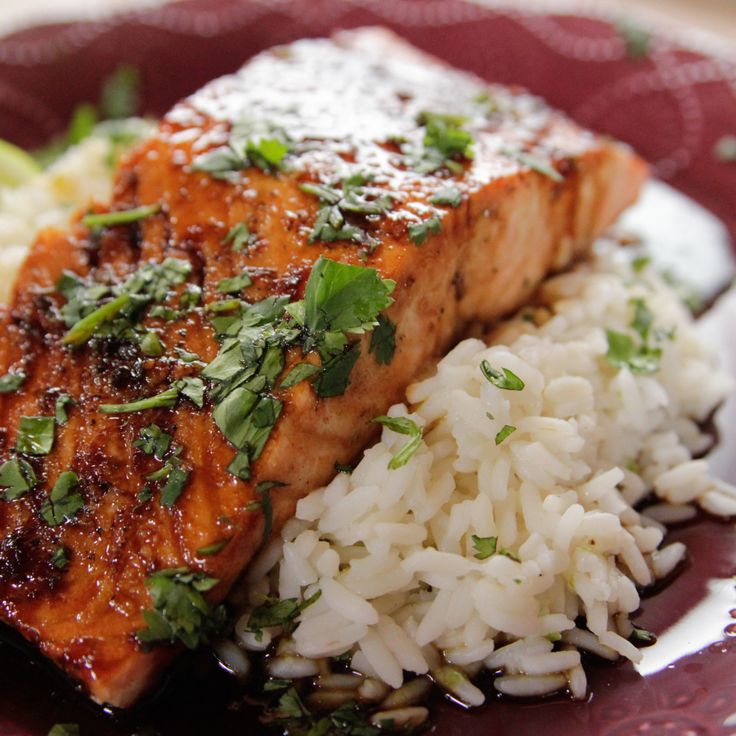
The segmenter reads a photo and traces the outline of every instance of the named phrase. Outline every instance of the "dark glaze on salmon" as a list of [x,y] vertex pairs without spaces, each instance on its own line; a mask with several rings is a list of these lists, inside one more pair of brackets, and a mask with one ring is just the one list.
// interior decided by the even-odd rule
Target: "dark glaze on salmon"
[[[253,506],[258,482],[275,479],[286,485],[272,491],[275,530],[292,514],[296,500],[332,477],[335,462],[349,463],[375,435],[369,420],[403,397],[406,385],[454,340],[471,320],[493,320],[521,305],[547,273],[570,264],[636,197],[647,167],[626,148],[588,133],[525,93],[489,86],[417,52],[386,32],[370,30],[340,35],[332,40],[303,41],[259,55],[235,75],[217,80],[172,110],[155,133],[119,166],[111,211],[158,204],[161,211],[137,222],[93,233],[79,222],[68,232],[46,231],[38,238],[19,276],[11,304],[0,316],[0,375],[22,370],[27,378],[17,392],[0,395],[0,462],[11,457],[21,416],[52,415],[60,392],[76,400],[48,455],[29,459],[39,484],[16,500],[0,502],[0,615],[74,678],[96,701],[127,707],[153,685],[177,647],[141,648],[135,636],[152,601],[144,582],[155,571],[179,566],[202,571],[220,581],[206,596],[220,602],[260,545],[264,529],[263,511]],[[226,472],[235,452],[213,421],[209,400],[201,410],[187,400],[168,408],[118,415],[101,414],[100,404],[128,402],[166,390],[176,379],[196,375],[202,366],[175,359],[177,347],[210,362],[219,350],[207,312],[199,308],[172,322],[146,315],[143,325],[159,329],[166,353],[152,358],[125,340],[100,339],[73,349],[60,342],[67,330],[57,312],[65,301],[54,286],[65,270],[104,284],[121,282],[143,264],[173,257],[192,264],[186,282],[202,286],[205,304],[221,298],[216,284],[249,268],[254,284],[243,293],[250,303],[275,294],[298,300],[318,256],[374,269],[397,282],[388,316],[397,324],[396,351],[390,365],[379,365],[368,349],[368,335],[344,396],[318,399],[309,381],[276,393],[284,409],[247,483]],[[308,242],[320,207],[317,197],[299,188],[303,182],[334,183],[355,170],[372,176],[371,184],[394,195],[390,212],[354,218],[370,242]],[[251,166],[222,180],[190,165],[227,142],[236,124],[279,128],[295,144],[286,171],[270,173]],[[161,464],[133,446],[141,429],[153,423],[172,436],[191,475],[178,501],[167,509],[156,494],[148,501],[138,499],[145,477]],[[419,122],[426,111],[458,116],[473,138],[473,156],[431,173],[417,173],[411,151],[421,151],[426,130]],[[60,473],[76,471],[84,507],[70,521],[51,527],[40,512]],[[435,215],[442,225],[419,246],[409,238],[409,227]],[[245,223],[254,237],[239,253],[222,241],[237,223]],[[463,195],[458,207],[433,205],[429,199],[451,185]],[[227,538],[230,542],[217,554],[198,558],[196,550]],[[53,564],[53,554],[63,545],[70,560],[61,570]],[[299,348],[290,348],[287,363],[301,360]]]

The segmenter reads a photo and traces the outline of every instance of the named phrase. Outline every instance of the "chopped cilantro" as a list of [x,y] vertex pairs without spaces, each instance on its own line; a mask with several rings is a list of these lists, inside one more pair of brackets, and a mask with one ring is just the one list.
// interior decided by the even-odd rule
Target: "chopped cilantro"
[[502,548],[497,551],[498,554],[509,558],[517,562],[521,561],[517,554],[510,550],[506,548]]
[[506,368],[502,367],[500,372],[493,368],[488,361],[484,359],[480,365],[481,371],[486,379],[491,383],[501,389],[517,391],[523,390],[525,386],[524,381],[510,370]]
[[141,428],[139,432],[139,438],[133,442],[133,446],[142,450],[145,454],[154,456],[161,461],[170,448],[172,437],[155,424],[152,424],[147,427]]
[[502,429],[496,434],[495,439],[495,443],[498,447],[505,439],[515,432],[517,428],[511,425],[504,425]]
[[636,256],[631,262],[631,266],[633,271],[638,274],[642,272],[649,266],[651,262],[651,258],[647,256]]
[[354,466],[342,464],[335,460],[334,467],[335,471],[346,474],[350,475],[355,470]]
[[256,239],[254,235],[250,233],[249,229],[245,223],[241,222],[233,226],[222,241],[224,245],[232,243],[232,252],[240,252],[245,248],[254,244]]
[[195,553],[197,557],[206,557],[215,555],[222,551],[230,542],[232,538],[227,538],[197,549]]
[[486,537],[480,537],[474,534],[471,537],[475,552],[474,556],[480,560],[486,559],[496,553],[498,539],[496,536]]
[[48,455],[53,447],[55,436],[55,418],[46,416],[23,416],[20,420],[20,424],[17,435],[15,449],[20,453],[34,455]]
[[309,363],[304,362],[295,364],[280,384],[280,388],[285,389],[290,388],[309,378],[315,374],[321,371],[320,366]]
[[201,361],[201,357],[196,353],[185,350],[180,348],[175,348],[180,360],[185,363],[192,363]]
[[504,155],[515,160],[519,163],[559,183],[564,181],[564,177],[551,165],[541,160],[534,155],[520,150],[504,147],[500,152]]
[[166,408],[172,408],[177,402],[180,391],[178,387],[174,386],[156,395],[132,402],[120,404],[101,404],[99,407],[100,412],[106,414],[118,414],[129,413],[153,409]]
[[344,394],[349,384],[349,378],[353,368],[360,355],[360,348],[359,343],[354,343],[344,351],[332,356],[324,362],[322,369],[314,384],[317,395],[323,398],[338,396]]
[[624,333],[608,329],[606,332],[608,344],[608,350],[605,357],[610,364],[617,368],[628,367],[632,372],[640,374],[651,374],[659,370],[662,352],[661,348],[653,348],[645,344],[637,345],[633,338]]
[[372,422],[378,423],[396,433],[408,436],[411,439],[396,452],[389,463],[389,469],[396,469],[406,465],[416,452],[421,443],[423,435],[423,430],[412,420],[405,417],[396,417],[380,416],[373,419]]
[[151,595],[153,607],[142,612],[146,627],[137,631],[136,636],[145,649],[153,645],[180,642],[189,649],[196,649],[202,644],[209,643],[221,633],[225,622],[226,614],[224,606],[213,607],[205,598],[203,594],[213,588],[219,581],[200,572],[193,572],[186,568],[182,567],[162,570],[154,573],[148,578],[146,585]]
[[280,626],[288,633],[293,629],[296,620],[303,611],[317,601],[322,594],[319,590],[301,603],[296,598],[286,599],[270,598],[263,604],[253,609],[248,622],[248,630],[255,633],[258,640],[262,637],[262,630],[266,628]]
[[[140,334],[135,330],[148,304],[164,302],[173,287],[184,282],[191,271],[191,264],[187,261],[168,257],[162,263],[145,263],[122,284],[113,287],[98,283],[87,284],[73,273],[65,272],[57,283],[57,289],[68,301],[60,310],[60,317],[70,329],[62,339],[63,344],[77,347],[85,343],[94,336],[140,341]],[[105,298],[113,297],[110,301],[102,303]],[[164,313],[156,313],[165,317]]]
[[238,293],[252,284],[252,281],[247,271],[245,271],[237,276],[230,278],[226,278],[220,281],[217,285],[217,292],[224,294],[234,294]]
[[383,365],[389,365],[392,361],[396,347],[396,326],[389,318],[380,313],[377,320],[378,323],[371,336],[369,352],[375,355],[376,363]]
[[473,159],[473,139],[472,134],[462,127],[466,122],[464,118],[457,116],[438,113],[425,112],[420,115],[419,123],[425,126],[425,133],[423,141],[423,150],[410,158],[410,166],[420,173],[432,173],[441,169],[445,168],[456,174],[462,173],[463,165],[459,159]]
[[176,383],[175,385],[183,396],[190,400],[197,408],[202,408],[204,404],[205,385],[203,379],[196,377],[185,377]]
[[55,401],[55,418],[57,425],[63,426],[68,422],[68,408],[76,405],[76,401],[68,394],[60,394]]
[[458,207],[462,201],[462,192],[458,187],[452,186],[447,186],[438,191],[430,197],[430,203],[440,206],[450,206],[454,208]]
[[169,508],[174,505],[182,493],[190,475],[190,471],[181,467],[172,467],[160,494],[161,500],[161,504],[165,507]]
[[15,457],[3,463],[0,467],[0,487],[5,489],[3,496],[5,500],[15,500],[21,496],[36,485],[37,479],[34,471],[31,465],[21,458]]
[[634,318],[631,323],[631,327],[639,334],[643,341],[647,341],[654,319],[654,314],[648,307],[645,301],[640,298],[630,299],[630,304],[634,306],[635,310]]
[[141,351],[144,355],[151,357],[158,357],[164,354],[165,349],[157,333],[152,330],[148,330],[142,336],[139,343]]
[[641,628],[634,627],[632,632],[631,637],[634,641],[646,644],[653,644],[656,640],[656,635],[649,631]]
[[363,216],[384,214],[393,208],[393,199],[384,189],[366,186],[369,178],[358,171],[342,180],[340,189],[330,185],[307,182],[300,185],[300,190],[318,197],[321,206],[308,242],[332,242],[340,240],[349,240],[360,244],[373,245],[377,244],[362,228],[348,222],[348,215],[358,215]]
[[58,476],[48,500],[41,508],[41,514],[44,520],[51,526],[56,526],[74,518],[78,511],[84,507],[84,501],[81,495],[76,491],[80,482],[77,474],[71,471],[65,471]]
[[245,155],[252,163],[255,166],[266,172],[283,169],[283,161],[289,150],[288,144],[284,141],[277,138],[250,138],[245,145]]
[[62,569],[65,568],[69,561],[68,553],[67,549],[63,546],[58,546],[55,550],[51,558],[51,562],[54,567],[58,569]]
[[128,224],[142,220],[157,214],[161,209],[160,205],[156,204],[154,205],[149,205],[123,210],[105,213],[88,214],[82,218],[82,224],[91,229],[96,229],[120,225]]
[[432,216],[417,223],[410,224],[408,228],[408,234],[411,241],[416,245],[420,245],[424,243],[430,234],[438,234],[442,228],[442,223],[439,215],[432,215]]
[[10,373],[0,377],[0,394],[14,393],[21,387],[24,382],[26,377],[23,372],[19,371],[20,372]]

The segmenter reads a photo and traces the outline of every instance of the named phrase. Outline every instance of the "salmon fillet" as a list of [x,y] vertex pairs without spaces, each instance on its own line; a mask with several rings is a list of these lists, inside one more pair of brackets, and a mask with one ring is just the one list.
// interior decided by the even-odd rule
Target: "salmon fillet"
[[[113,200],[65,231],[42,232],[20,272],[11,304],[0,314],[0,461],[4,500],[0,500],[0,615],[101,703],[128,707],[150,688],[183,645],[195,646],[216,636],[217,607],[264,541],[292,515],[297,500],[332,478],[336,463],[351,463],[379,429],[369,421],[403,398],[406,386],[474,320],[491,321],[522,305],[544,276],[573,262],[637,195],[647,168],[628,148],[585,131],[525,92],[489,85],[426,56],[384,31],[370,29],[275,48],[254,58],[236,74],[215,81],[171,110],[154,133],[118,166]],[[164,606],[180,594],[195,617],[180,621]],[[144,406],[119,407],[145,398]]]

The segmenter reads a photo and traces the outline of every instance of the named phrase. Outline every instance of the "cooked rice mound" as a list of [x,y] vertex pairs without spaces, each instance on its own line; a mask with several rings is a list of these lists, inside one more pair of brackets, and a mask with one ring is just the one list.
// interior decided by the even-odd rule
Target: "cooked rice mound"
[[[350,653],[351,669],[392,688],[425,673],[467,705],[481,705],[485,695],[471,681],[484,668],[496,674],[495,689],[510,695],[541,695],[567,688],[576,699],[586,697],[586,680],[579,655],[583,648],[606,658],[640,660],[629,615],[639,607],[640,590],[671,574],[686,552],[680,542],[662,546],[665,524],[692,518],[698,505],[715,515],[736,515],[736,489],[710,476],[705,454],[713,438],[700,428],[731,389],[731,379],[717,368],[712,352],[699,340],[691,316],[671,287],[641,260],[632,267],[624,250],[609,243],[601,245],[590,263],[545,282],[537,307],[523,311],[490,335],[490,347],[475,338],[463,341],[439,363],[434,375],[408,388],[407,403],[391,407],[390,417],[408,417],[424,428],[424,440],[408,463],[392,471],[388,463],[409,438],[384,427],[381,441],[367,450],[352,474],[339,473],[329,485],[300,501],[296,516],[249,570],[247,598],[250,609],[262,604],[268,595],[305,601],[321,590],[318,600],[304,610],[290,638],[283,637],[267,671],[282,678],[325,674],[325,659]],[[615,365],[607,358],[610,330],[627,335],[637,345],[646,316],[649,343],[662,351],[658,369],[646,374]],[[248,649],[265,650],[281,633],[277,627],[253,634],[247,610],[235,628],[238,643]],[[479,367],[484,360],[497,370],[508,369],[524,381],[523,390],[505,390],[488,381]]]

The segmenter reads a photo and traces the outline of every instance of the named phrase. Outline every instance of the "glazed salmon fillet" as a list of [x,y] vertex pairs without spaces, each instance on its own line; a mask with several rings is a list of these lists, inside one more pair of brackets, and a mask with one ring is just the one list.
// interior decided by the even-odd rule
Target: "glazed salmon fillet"
[[579,258],[637,196],[647,168],[627,147],[589,133],[523,91],[493,86],[432,59],[382,30],[369,29],[275,48],[256,57],[235,74],[213,82],[166,114],[156,132],[119,164],[112,203],[96,203],[65,232],[48,230],[39,236],[20,273],[11,304],[0,313],[0,616],[59,666],[96,701],[126,708],[156,684],[165,666],[183,649],[216,639],[223,614],[219,605],[260,547],[293,513],[297,500],[331,479],[338,464],[351,464],[380,429],[369,421],[403,398],[406,386],[475,321],[490,322],[523,305],[543,277]]

